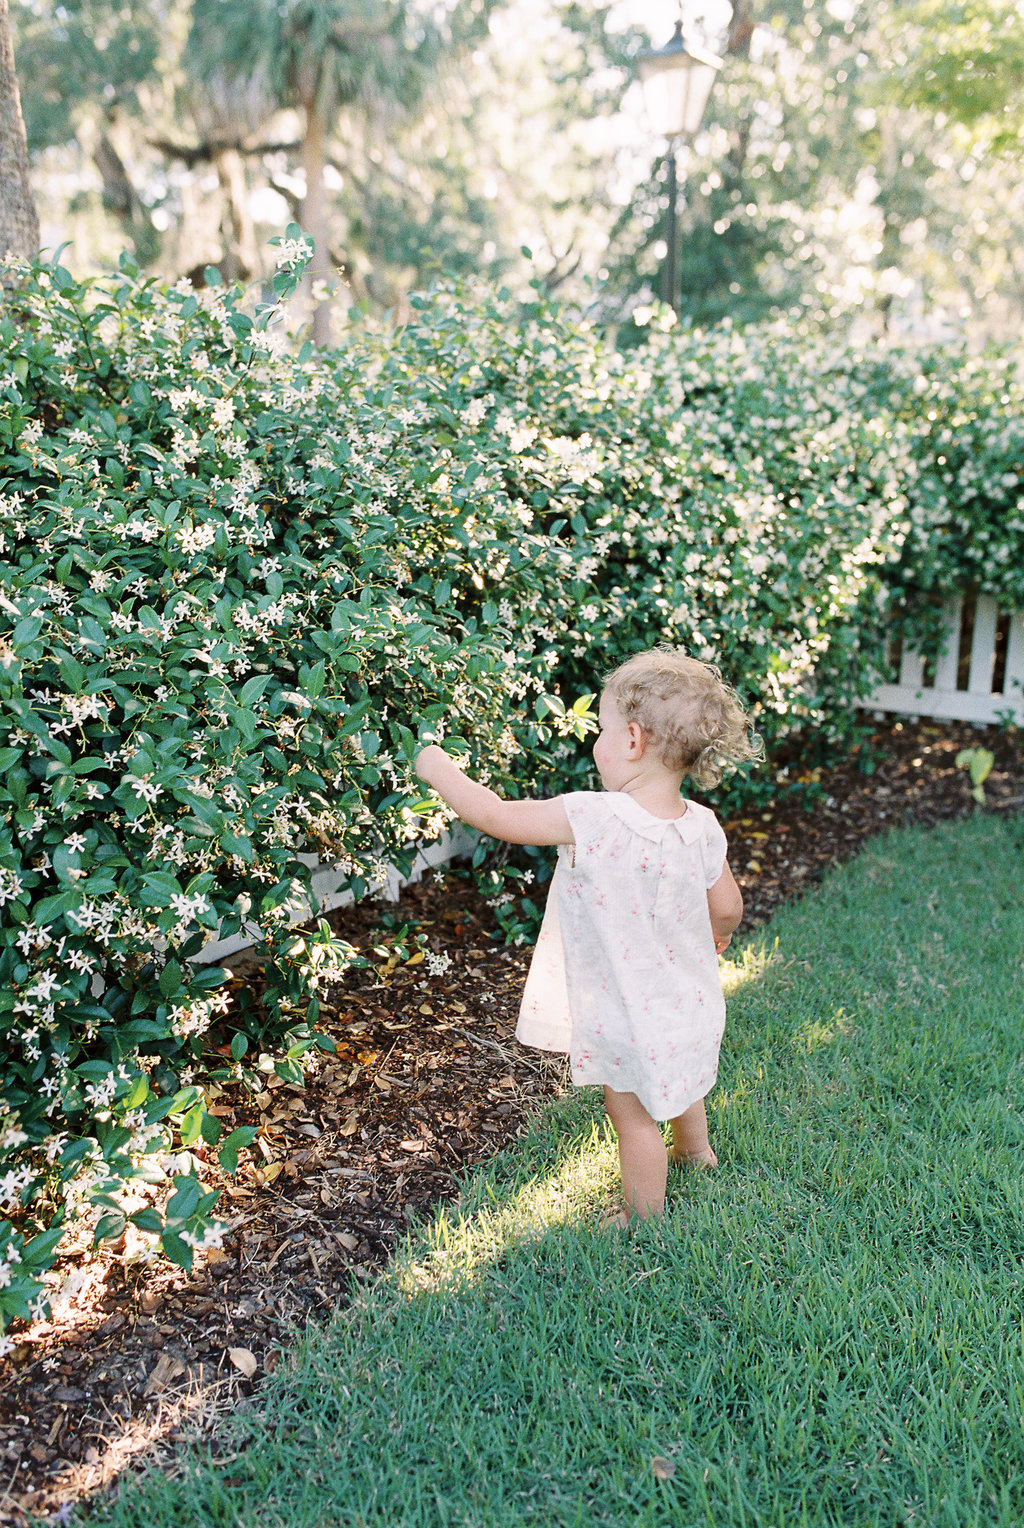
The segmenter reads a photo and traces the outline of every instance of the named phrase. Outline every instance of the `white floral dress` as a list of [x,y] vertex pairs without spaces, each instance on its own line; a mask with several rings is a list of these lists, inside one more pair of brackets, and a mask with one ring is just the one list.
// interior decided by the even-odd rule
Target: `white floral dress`
[[606,1084],[617,1091],[634,1093],[655,1120],[672,1119],[709,1092],[715,1082],[726,1013],[706,894],[723,873],[727,849],[725,836],[713,812],[690,801],[678,819],[657,819],[626,793],[581,791],[563,797],[576,845],[562,846],[521,1007],[516,1038],[530,1046],[569,1053],[574,1082]]

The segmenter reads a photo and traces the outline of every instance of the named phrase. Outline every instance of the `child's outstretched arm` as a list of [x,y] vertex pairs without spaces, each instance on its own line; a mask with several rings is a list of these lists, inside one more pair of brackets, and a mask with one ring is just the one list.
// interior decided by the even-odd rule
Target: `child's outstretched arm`
[[574,837],[562,800],[504,800],[488,788],[470,779],[454,761],[437,745],[428,745],[414,759],[417,776],[439,794],[466,823],[482,832],[506,842],[532,845],[573,844]]
[[743,897],[727,862],[720,878],[707,892],[709,910],[716,949],[720,954],[728,947],[733,933],[743,918]]

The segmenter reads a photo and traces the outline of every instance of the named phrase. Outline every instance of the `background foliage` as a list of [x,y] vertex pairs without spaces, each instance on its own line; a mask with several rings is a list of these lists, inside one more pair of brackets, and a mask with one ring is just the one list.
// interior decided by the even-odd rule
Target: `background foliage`
[[[442,270],[502,277],[520,290],[538,273],[550,289],[623,322],[636,302],[663,288],[665,146],[646,131],[630,90],[638,50],[665,42],[674,14],[657,23],[650,7],[543,0],[463,0],[433,8],[408,0],[291,0],[274,6],[242,0],[130,0],[112,10],[103,0],[13,0],[12,11],[25,112],[48,244],[71,240],[73,270],[103,268],[128,241],[140,264],[170,280],[213,261],[234,277],[269,276],[261,246],[292,215],[317,236],[322,276],[338,283],[343,296],[404,313],[407,295]],[[990,337],[1019,324],[1024,286],[1024,177],[1021,172],[1019,82],[1024,26],[1014,0],[861,1],[736,0],[728,26],[696,0],[685,8],[695,33],[725,56],[700,135],[682,154],[682,311],[699,322],[797,314],[898,332],[942,325]],[[536,254],[532,270],[520,254],[525,242]]]
[[[525,305],[485,287],[417,296],[402,330],[356,320],[343,346],[320,356],[284,344],[279,302],[295,288],[309,250],[293,228],[278,249],[277,302],[254,309],[211,271],[204,292],[150,282],[126,259],[118,276],[83,283],[56,262],[27,271],[0,318],[2,523],[0,617],[0,1021],[5,1040],[0,1129],[0,1311],[5,1322],[40,1309],[39,1282],[69,1215],[91,1214],[99,1236],[119,1237],[129,1220],[182,1263],[217,1234],[196,1151],[217,1150],[229,1168],[246,1134],[227,1138],[205,1108],[197,1068],[211,1065],[256,1082],[262,1068],[296,1079],[315,1036],[316,992],[352,955],[323,925],[295,930],[311,854],[337,860],[360,895],[446,823],[404,768],[417,736],[442,738],[503,790],[545,792],[589,783],[584,707],[605,669],[639,647],[664,639],[720,663],[754,708],[774,771],[735,778],[715,799],[727,811],[772,790],[791,762],[849,739],[852,704],[884,667],[883,609],[894,590],[914,621],[932,592],[966,576],[1014,606],[1024,605],[1021,383],[1008,359],[850,349],[781,331],[682,333],[654,312],[644,345],[625,354],[537,294]],[[266,1010],[224,1018],[220,970],[192,964],[205,938],[246,921],[260,933],[269,959]]]

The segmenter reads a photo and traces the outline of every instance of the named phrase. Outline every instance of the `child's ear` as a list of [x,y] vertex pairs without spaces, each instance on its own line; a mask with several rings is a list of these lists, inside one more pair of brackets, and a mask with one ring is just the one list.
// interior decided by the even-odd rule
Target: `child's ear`
[[630,749],[631,754],[638,758],[642,756],[645,750],[645,736],[643,730],[637,722],[630,722],[628,726]]

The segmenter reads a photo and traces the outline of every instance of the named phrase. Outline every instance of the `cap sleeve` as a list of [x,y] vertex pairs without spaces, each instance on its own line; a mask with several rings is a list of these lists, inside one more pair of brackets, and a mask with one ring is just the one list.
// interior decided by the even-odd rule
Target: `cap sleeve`
[[611,813],[605,794],[598,792],[572,792],[564,795],[562,799],[573,833],[577,849],[584,852],[593,851],[603,839]]
[[709,889],[718,881],[724,870],[728,847],[726,836],[716,817],[710,810],[704,809],[704,819],[700,839],[701,856],[705,878],[705,886]]

